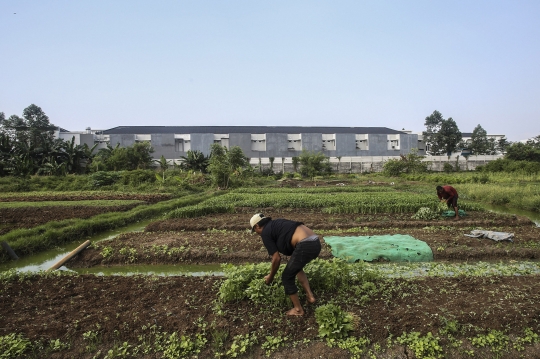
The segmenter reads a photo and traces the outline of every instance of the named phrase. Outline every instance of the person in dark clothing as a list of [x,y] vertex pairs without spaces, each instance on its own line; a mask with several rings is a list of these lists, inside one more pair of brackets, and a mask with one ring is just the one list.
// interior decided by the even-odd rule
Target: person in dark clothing
[[457,205],[458,198],[458,194],[456,190],[451,186],[436,186],[437,194],[440,201],[444,200],[447,204],[448,208],[453,208],[455,212],[454,220],[459,220],[458,203]]
[[252,231],[260,235],[264,245],[272,259],[271,269],[269,274],[263,278],[266,284],[270,284],[273,280],[279,268],[281,260],[280,253],[291,257],[290,258],[282,274],[282,281],[285,289],[285,293],[290,296],[292,302],[294,307],[285,314],[289,315],[300,316],[305,313],[299,299],[298,293],[298,289],[295,283],[295,278],[297,278],[302,286],[306,294],[307,302],[311,304],[315,303],[316,299],[310,288],[308,279],[303,269],[306,264],[318,257],[321,250],[321,245],[319,237],[310,229],[300,222],[283,219],[276,219],[274,220],[270,217],[266,217],[261,213],[255,215],[250,219],[250,224]]

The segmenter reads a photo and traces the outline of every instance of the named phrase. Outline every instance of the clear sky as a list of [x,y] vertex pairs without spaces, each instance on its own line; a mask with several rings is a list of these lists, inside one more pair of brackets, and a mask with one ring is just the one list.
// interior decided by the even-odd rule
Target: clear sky
[[462,132],[471,132],[478,123],[490,134],[505,134],[512,142],[540,134],[540,0],[391,1],[377,0],[325,1],[147,0],[0,0],[0,112],[21,115],[24,108],[33,103],[41,107],[55,125],[71,130],[102,129],[125,125],[189,125],[342,126],[380,126],[417,132],[424,131],[424,119],[435,110],[455,120]]

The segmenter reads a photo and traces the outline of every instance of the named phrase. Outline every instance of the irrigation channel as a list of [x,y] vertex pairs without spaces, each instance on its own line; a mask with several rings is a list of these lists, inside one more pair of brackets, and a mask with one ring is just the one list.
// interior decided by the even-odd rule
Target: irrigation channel
[[[480,262],[476,264],[460,263],[446,264],[438,269],[438,263],[381,263],[371,264],[382,274],[389,277],[404,278],[433,275],[438,276],[455,276],[463,274],[470,274],[476,272],[480,275],[492,274],[523,275],[540,273],[540,261],[513,261],[502,266],[495,262]],[[113,275],[143,275],[176,276],[180,275],[203,276],[210,275],[219,276],[223,275],[220,265],[213,264],[199,265],[194,264],[180,265],[175,264],[153,265],[139,264],[141,265],[107,266],[97,266],[89,268],[77,268],[71,269],[63,265],[60,270],[74,271],[80,274]],[[74,249],[81,244],[82,240],[66,244],[60,247],[5,263],[0,265],[0,271],[12,269],[23,272],[37,272],[47,270]],[[145,227],[156,219],[150,219],[97,234],[91,237],[85,238],[94,243],[110,240],[123,233],[143,231]],[[514,214],[528,217],[540,227],[540,213],[529,211],[508,208],[503,206],[483,205],[487,210],[503,214]]]

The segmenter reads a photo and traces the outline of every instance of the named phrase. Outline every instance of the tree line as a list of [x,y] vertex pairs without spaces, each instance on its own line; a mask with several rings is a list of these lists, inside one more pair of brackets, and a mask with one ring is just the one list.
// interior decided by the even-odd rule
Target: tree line
[[[113,146],[97,149],[97,145],[90,147],[86,144],[77,145],[74,138],[67,141],[54,137],[55,131],[62,130],[50,122],[49,118],[39,106],[32,104],[23,110],[22,118],[15,114],[6,119],[4,112],[0,112],[0,176],[13,176],[25,178],[34,175],[51,175],[84,174],[102,171],[123,171],[157,168],[163,172],[169,168],[176,166],[163,158],[155,160],[152,155],[154,151],[149,142],[140,142],[128,147]],[[486,154],[505,153],[506,160],[540,162],[540,135],[524,143],[510,143],[504,139],[497,141],[487,138],[487,132],[478,124],[472,134],[472,142],[465,143],[455,121],[451,118],[445,119],[440,112],[434,111],[425,121],[426,130],[423,134],[426,145],[431,155],[443,155],[464,149],[471,154]],[[229,149],[218,144],[213,144],[209,157],[198,151],[188,151],[185,156],[180,157],[180,169],[211,176],[213,182],[227,188],[232,176],[240,176],[244,173],[255,173],[249,164],[249,160],[238,145]],[[294,170],[304,177],[312,178],[332,172],[328,157],[322,154],[303,151],[299,156],[293,158]],[[406,172],[418,171],[419,156],[415,152],[403,157],[401,162],[406,163]],[[259,174],[272,175],[274,158],[270,158],[270,169],[263,170],[259,165]]]
[[[86,144],[77,145],[74,138],[68,141],[54,137],[56,131],[66,131],[52,124],[49,118],[39,106],[32,104],[23,110],[22,118],[15,114],[8,118],[0,111],[0,176],[11,176],[27,178],[33,175],[43,175],[62,176],[70,174],[81,174],[152,169],[157,168],[162,172],[162,180],[166,179],[163,173],[171,167],[211,177],[213,183],[222,188],[228,188],[232,177],[241,177],[243,173],[258,173],[249,165],[249,160],[239,146],[228,148],[215,143],[211,146],[210,156],[205,156],[201,151],[187,151],[186,156],[180,156],[179,166],[163,157],[157,160],[151,155],[154,151],[149,142],[139,142],[127,147],[106,145],[106,147],[97,149],[97,144],[90,147]],[[331,170],[329,159],[322,154],[303,151],[301,155],[295,158],[295,171],[299,168],[299,173],[305,177],[328,174]],[[261,165],[258,174],[273,175],[273,169],[262,171]]]
[[463,141],[463,137],[455,121],[451,117],[446,120],[440,112],[435,110],[433,113],[425,118],[426,131],[422,132],[427,151],[432,155],[449,155],[453,152],[459,151],[466,156],[469,155],[484,155],[505,154],[505,159],[517,161],[529,161],[540,162],[540,135],[532,138],[524,142],[518,142],[512,143],[503,138],[497,141],[495,139],[487,137],[487,133],[479,123],[474,129],[469,143]]
[[497,141],[493,138],[488,138],[486,130],[479,124],[474,128],[471,137],[471,141],[468,143],[463,140],[463,136],[456,123],[452,118],[445,119],[439,111],[435,110],[433,113],[425,118],[426,131],[423,132],[423,136],[426,147],[428,153],[435,156],[444,155],[449,155],[454,152],[459,151],[467,155],[491,155],[505,153],[510,144],[504,137]]

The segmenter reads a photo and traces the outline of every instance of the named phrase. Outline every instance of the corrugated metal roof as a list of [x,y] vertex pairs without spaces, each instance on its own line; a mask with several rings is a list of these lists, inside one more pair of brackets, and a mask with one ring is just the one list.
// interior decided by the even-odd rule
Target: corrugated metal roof
[[226,133],[250,133],[254,134],[261,133],[285,133],[289,134],[300,133],[342,133],[365,134],[404,134],[404,132],[391,129],[384,127],[310,127],[288,126],[119,126],[103,131],[104,134],[156,134],[173,133],[178,134],[201,133],[228,134]]

